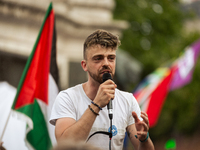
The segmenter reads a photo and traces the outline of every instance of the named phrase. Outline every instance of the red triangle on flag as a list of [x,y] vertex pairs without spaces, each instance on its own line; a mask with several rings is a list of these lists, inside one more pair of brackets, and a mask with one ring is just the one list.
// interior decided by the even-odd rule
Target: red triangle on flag
[[39,99],[45,103],[48,104],[48,83],[50,68],[50,62],[51,54],[52,42],[54,27],[54,14],[52,9],[51,9],[44,23],[34,47],[32,52],[28,60],[29,61],[26,66],[24,74],[21,76],[25,76],[22,79],[21,84],[21,88],[18,88],[18,94],[16,97],[15,102],[14,109],[17,109],[29,104],[33,103],[35,98]]

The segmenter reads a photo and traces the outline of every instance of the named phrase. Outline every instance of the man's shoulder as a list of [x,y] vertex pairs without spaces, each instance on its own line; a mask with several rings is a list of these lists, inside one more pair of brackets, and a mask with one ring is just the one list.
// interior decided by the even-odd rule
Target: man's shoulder
[[57,96],[57,99],[60,99],[58,100],[63,99],[64,101],[68,100],[71,100],[76,101],[73,99],[75,99],[80,95],[82,94],[82,85],[80,84],[75,86],[74,86],[61,91],[59,93]]
[[64,90],[60,91],[60,93],[65,93],[72,92],[76,92],[80,90],[81,90],[82,86],[82,84],[78,84],[78,85],[71,87],[68,88]]
[[128,91],[124,91],[117,89],[116,90],[116,96],[117,96],[124,99],[124,100],[131,101],[131,102],[136,101],[135,97],[134,97],[133,93],[127,92]]
[[129,92],[120,90],[116,88],[116,92],[117,94],[126,95],[133,96],[133,94]]

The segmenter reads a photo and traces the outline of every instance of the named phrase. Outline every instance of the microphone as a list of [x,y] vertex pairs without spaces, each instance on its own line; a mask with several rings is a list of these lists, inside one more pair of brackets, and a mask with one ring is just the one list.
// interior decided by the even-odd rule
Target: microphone
[[[112,101],[111,99],[107,105],[108,113],[110,120],[113,118],[113,110],[111,109],[113,109],[112,105]],[[112,78],[110,74],[111,73],[104,73],[102,78],[103,82],[108,81],[106,80],[111,79],[112,81]]]

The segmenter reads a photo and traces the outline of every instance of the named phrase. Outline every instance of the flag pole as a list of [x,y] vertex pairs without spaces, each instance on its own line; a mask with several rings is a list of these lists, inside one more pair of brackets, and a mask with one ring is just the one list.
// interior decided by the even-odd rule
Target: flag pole
[[5,127],[4,125],[3,131],[0,138],[0,146],[2,141],[3,142],[2,140],[7,126],[11,115],[11,108],[8,116],[6,120]]

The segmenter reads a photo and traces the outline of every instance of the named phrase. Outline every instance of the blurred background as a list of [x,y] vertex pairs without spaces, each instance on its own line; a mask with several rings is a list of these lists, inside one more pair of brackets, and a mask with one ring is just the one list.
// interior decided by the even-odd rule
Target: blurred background
[[[87,75],[82,69],[80,63],[83,58],[83,44],[86,37],[97,29],[104,29],[118,35],[121,40],[121,45],[118,50],[115,81],[120,89],[132,92],[135,88],[145,77],[156,69],[175,60],[182,54],[184,49],[200,38],[200,1],[196,0],[103,0],[99,1],[85,0],[53,0],[53,8],[55,13],[55,17],[57,38],[57,60],[59,72],[59,89],[62,90],[83,82],[87,81]],[[46,11],[51,0],[16,0],[0,0],[0,83],[7,83],[12,87],[17,88],[21,76],[28,57],[31,52],[41,26]],[[200,145],[198,142],[200,139],[200,93],[199,91],[200,87],[199,83],[200,79],[200,62],[198,59],[194,69],[192,82],[176,90],[169,92],[156,125],[150,129],[150,134],[156,149],[161,150],[166,148],[167,141],[174,140],[176,145],[171,149],[183,150],[190,149],[195,150],[200,149]],[[128,149],[133,149],[128,142]]]

